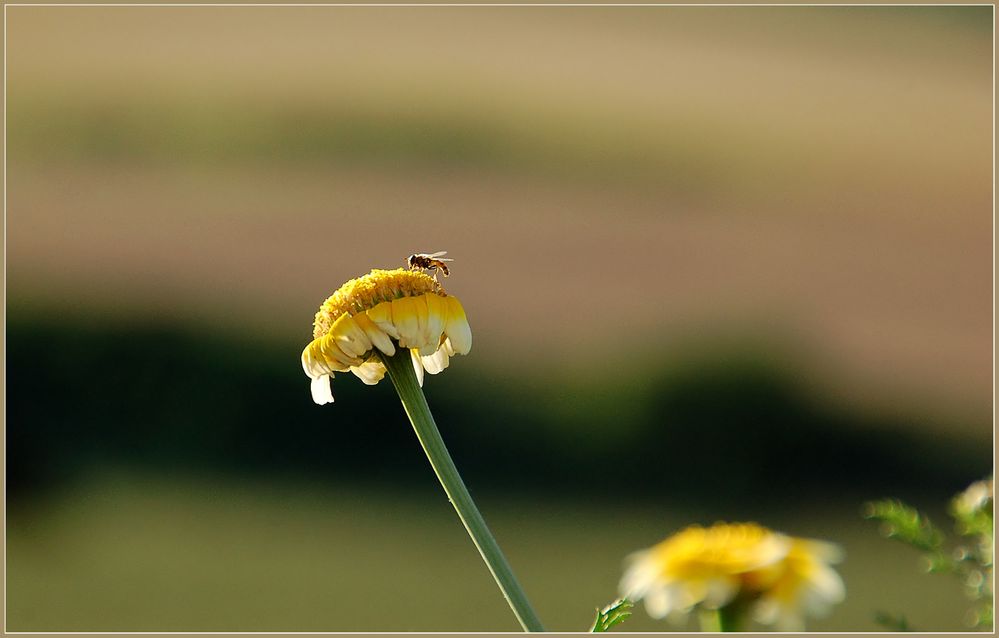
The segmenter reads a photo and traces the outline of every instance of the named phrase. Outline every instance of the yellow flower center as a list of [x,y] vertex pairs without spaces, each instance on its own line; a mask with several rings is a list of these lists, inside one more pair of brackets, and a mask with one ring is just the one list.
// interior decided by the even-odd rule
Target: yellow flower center
[[702,577],[719,574],[739,574],[762,566],[780,558],[782,553],[779,537],[769,530],[753,523],[739,524],[719,524],[706,529],[698,526],[689,527],[652,549],[665,576],[682,578],[696,575]]
[[373,269],[370,273],[348,281],[322,303],[315,316],[313,338],[318,338],[328,333],[337,318],[344,314],[353,315],[373,308],[380,303],[404,297],[414,297],[429,293],[434,293],[443,297],[447,296],[438,282],[423,272],[399,268],[394,270]]

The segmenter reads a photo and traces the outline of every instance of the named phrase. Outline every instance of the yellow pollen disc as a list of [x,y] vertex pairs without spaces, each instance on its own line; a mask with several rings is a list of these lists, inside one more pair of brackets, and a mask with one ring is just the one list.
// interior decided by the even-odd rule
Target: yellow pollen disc
[[655,547],[653,551],[662,573],[680,578],[694,574],[739,574],[762,566],[781,558],[781,553],[775,552],[773,543],[782,537],[756,524],[719,524],[709,528],[691,527],[677,534]]
[[399,268],[394,270],[373,269],[370,273],[346,282],[323,303],[315,316],[313,338],[318,338],[328,333],[336,320],[343,315],[354,315],[373,308],[383,302],[409,297],[421,296],[427,293],[433,293],[442,297],[447,296],[440,284],[423,272]]

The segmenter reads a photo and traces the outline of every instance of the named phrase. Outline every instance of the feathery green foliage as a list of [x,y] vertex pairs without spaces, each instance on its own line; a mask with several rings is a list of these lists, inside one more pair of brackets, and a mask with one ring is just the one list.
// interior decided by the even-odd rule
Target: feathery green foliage
[[963,492],[952,499],[949,510],[955,521],[955,530],[962,538],[953,555],[955,571],[962,581],[969,597],[975,602],[975,606],[969,613],[969,624],[981,628],[993,627],[994,614],[993,603],[993,559],[994,553],[993,482],[991,478],[974,483]]
[[[946,534],[934,526],[929,518],[914,508],[896,499],[888,499],[867,503],[865,509],[865,518],[880,521],[882,533],[887,537],[911,545],[922,552],[927,562],[927,571],[934,573],[951,573],[958,577],[974,605],[967,616],[969,625],[979,628],[992,628],[994,615],[992,600],[993,586],[993,481],[991,477],[985,480],[976,482],[951,500],[949,511],[955,522],[954,528],[960,538],[950,541]],[[876,616],[876,621],[887,628],[900,631],[911,630],[904,616],[894,616],[880,611]]]
[[939,552],[945,538],[944,534],[934,526],[931,520],[914,508],[896,499],[886,499],[865,504],[865,518],[881,521],[881,532],[887,537],[913,546],[925,552]]
[[626,598],[621,598],[611,603],[602,609],[598,609],[596,617],[590,631],[592,633],[609,631],[611,628],[627,619],[632,613],[633,603]]

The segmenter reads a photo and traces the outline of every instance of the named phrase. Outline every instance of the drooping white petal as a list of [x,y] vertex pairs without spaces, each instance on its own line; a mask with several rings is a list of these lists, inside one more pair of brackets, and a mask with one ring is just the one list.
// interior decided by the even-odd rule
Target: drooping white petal
[[815,572],[810,576],[805,589],[801,594],[801,606],[808,615],[820,616],[826,614],[832,605],[843,601],[845,597],[845,586],[839,574],[830,567],[823,565],[816,567]]
[[314,379],[324,372],[317,369],[316,362],[312,352],[312,343],[303,350],[302,357],[302,363],[305,374],[310,378]]
[[435,353],[439,347],[440,343],[440,338],[444,330],[448,313],[448,305],[444,297],[432,293],[424,295],[428,310],[427,319],[424,336],[426,345],[420,348],[422,356],[429,356]]
[[375,385],[383,378],[386,373],[386,368],[382,362],[374,359],[366,362],[360,366],[351,367],[351,371],[367,385]]
[[425,325],[426,309],[426,303],[422,298],[412,297],[403,297],[392,301],[392,319],[399,336],[399,345],[408,348],[420,348],[423,344],[423,335],[420,327],[421,313]]
[[311,378],[313,377],[312,370],[310,348],[307,346],[303,351],[301,358],[303,369],[306,375]]
[[704,601],[708,593],[708,581],[699,577],[689,577],[684,579],[682,587],[678,589],[680,596],[680,606],[683,608],[690,608]]
[[388,335],[371,320],[366,313],[362,312],[354,316],[354,319],[368,337],[374,347],[375,347],[387,356],[393,356],[395,353],[395,347]]
[[772,625],[776,623],[780,613],[780,605],[771,595],[760,599],[753,605],[752,614],[755,621],[761,624]]
[[782,601],[775,595],[771,594],[763,597],[754,604],[752,611],[753,618],[760,624],[771,625],[778,631],[784,631],[799,632],[804,630],[805,626],[803,616],[795,601]]
[[362,357],[371,350],[372,344],[367,335],[350,315],[342,315],[332,326],[331,333],[342,351],[350,357]]
[[663,618],[670,614],[679,610],[678,605],[678,592],[676,588],[667,586],[656,586],[647,592],[644,598],[647,612],[651,617],[659,619]]
[[703,601],[705,606],[712,609],[717,609],[725,605],[731,601],[738,592],[739,583],[734,579],[719,577],[706,581]]
[[437,351],[428,357],[420,357],[423,361],[423,367],[431,374],[441,374],[451,361],[442,345]]
[[415,373],[420,387],[423,387],[424,377],[424,369],[422,363],[422,361],[417,349],[412,349],[410,350]]
[[378,327],[382,331],[392,338],[398,340],[400,335],[393,322],[392,301],[386,301],[378,304],[373,308],[366,310],[365,313]]
[[313,379],[325,374],[328,375],[334,371],[320,351],[321,341],[318,345],[315,339],[303,352],[302,360],[306,375]]
[[658,576],[659,570],[649,551],[643,550],[629,555],[627,559],[628,566],[619,584],[619,592],[621,596],[635,600],[642,598],[655,582]]
[[809,552],[815,559],[825,563],[833,564],[842,562],[844,555],[843,549],[837,544],[824,541],[807,539],[809,540],[798,540],[807,547]]
[[791,538],[783,534],[773,533],[768,535],[761,542],[756,551],[756,560],[749,566],[753,569],[762,568],[776,563],[788,555],[792,547],[793,542]]
[[331,370],[345,372],[353,365],[358,365],[363,362],[357,357],[350,356],[343,352],[332,334],[328,334],[320,339],[320,352],[325,363]]
[[455,354],[465,355],[470,351],[472,340],[471,331],[463,308],[458,300],[454,297],[446,297],[445,300],[448,304],[448,315],[446,321],[445,329],[448,339],[451,343],[451,347]]
[[312,398],[316,404],[320,405],[335,402],[331,391],[330,379],[330,375],[322,375],[312,380],[311,387]]

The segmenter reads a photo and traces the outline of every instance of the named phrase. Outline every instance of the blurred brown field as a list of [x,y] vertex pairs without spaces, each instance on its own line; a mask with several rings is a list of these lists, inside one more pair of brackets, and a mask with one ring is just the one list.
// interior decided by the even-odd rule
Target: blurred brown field
[[[548,362],[600,358],[624,366],[636,348],[625,344],[637,333],[643,344],[668,341],[707,323],[746,322],[799,337],[819,363],[814,371],[852,400],[961,410],[981,419],[991,412],[990,38],[987,29],[915,10],[542,9],[452,8],[177,9],[17,8],[10,8],[10,125],[9,261],[11,300],[47,297],[85,305],[115,300],[121,311],[242,318],[224,329],[307,332],[302,320],[335,283],[375,266],[392,267],[412,251],[449,249],[457,261],[451,288],[467,298],[483,354],[516,365],[545,348]],[[327,148],[310,148],[312,136],[331,141]]]
[[[985,448],[992,441],[993,47],[990,7],[599,7],[16,7],[7,7],[7,312],[12,320],[92,321],[110,334],[123,327],[167,324],[286,348],[292,375],[318,303],[344,280],[376,267],[397,267],[410,252],[446,250],[455,260],[446,288],[461,298],[473,326],[475,364],[499,380],[516,375],[539,389],[559,381],[641,387],[664,360],[741,341],[770,344],[815,401],[842,413],[887,414],[940,440],[941,458],[955,439]],[[12,629],[515,629],[447,507],[406,509],[407,493],[371,488],[345,521],[321,505],[349,499],[335,487],[304,503],[291,496],[299,487],[215,487],[214,479],[171,488],[172,479],[152,478],[147,494],[125,490],[118,483],[87,477],[37,507],[12,510],[11,573]],[[556,630],[584,629],[593,607],[610,601],[623,555],[700,515],[657,502],[614,511],[618,519],[599,521],[586,498],[521,514],[516,492],[494,501],[498,527],[512,538],[512,560]],[[916,559],[860,522],[852,494],[809,511],[743,512],[748,518],[848,544],[848,609],[814,628],[871,630],[873,608],[918,609],[919,629],[960,629],[960,591],[928,577],[899,577]],[[383,559],[396,536],[383,528],[396,520],[427,535],[398,563]],[[226,562],[188,572],[181,567],[231,540],[236,544]],[[203,530],[195,518],[212,509],[214,489],[234,504]],[[297,531],[314,524],[331,536],[298,546]],[[437,587],[457,599],[445,618],[434,604]],[[333,583],[308,564],[316,563],[349,575]],[[599,412],[625,415],[629,408],[609,402]],[[638,613],[634,629],[662,629]],[[274,544],[280,559],[255,563]],[[53,546],[65,547],[63,563],[47,555]],[[594,572],[573,572],[595,554]],[[342,625],[344,608],[365,611]],[[114,540],[138,530],[124,549]],[[572,526],[599,528],[573,537]],[[725,516],[706,504],[703,516]],[[568,416],[558,429],[573,434]]]

